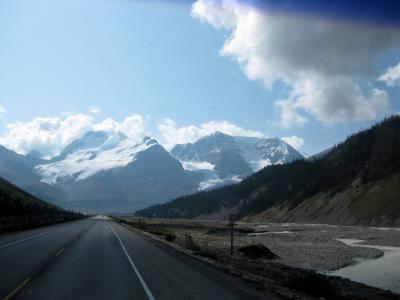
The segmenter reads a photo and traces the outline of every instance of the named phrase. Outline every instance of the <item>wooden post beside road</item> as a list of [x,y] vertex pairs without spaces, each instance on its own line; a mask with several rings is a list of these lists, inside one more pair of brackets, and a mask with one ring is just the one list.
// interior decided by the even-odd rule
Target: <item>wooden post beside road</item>
[[233,244],[233,234],[234,226],[236,225],[235,222],[235,215],[231,214],[229,216],[229,220],[228,220],[230,228],[231,228],[231,236],[230,241],[231,239],[231,245],[230,250],[232,256],[233,254],[234,247]]

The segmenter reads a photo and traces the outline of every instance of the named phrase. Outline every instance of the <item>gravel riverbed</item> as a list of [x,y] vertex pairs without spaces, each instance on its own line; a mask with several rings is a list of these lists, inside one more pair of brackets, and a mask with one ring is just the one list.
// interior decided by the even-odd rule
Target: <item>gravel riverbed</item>
[[304,224],[273,223],[269,224],[245,224],[253,228],[256,232],[245,235],[241,235],[240,239],[252,243],[262,243],[276,254],[281,257],[280,262],[289,266],[305,268],[323,272],[336,270],[356,263],[361,259],[371,259],[378,258],[384,255],[384,251],[379,249],[346,244],[339,239],[354,239],[363,240],[362,244],[397,247],[400,246],[400,228],[381,228],[354,226],[341,226],[317,224]]

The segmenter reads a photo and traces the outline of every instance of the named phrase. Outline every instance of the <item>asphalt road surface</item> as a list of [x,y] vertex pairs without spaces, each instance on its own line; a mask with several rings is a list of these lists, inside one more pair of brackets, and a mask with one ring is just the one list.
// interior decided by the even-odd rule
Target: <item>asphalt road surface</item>
[[208,299],[276,299],[265,291],[258,291],[251,285],[166,247],[159,246],[145,239],[133,231],[106,218],[99,217],[7,235],[0,237],[0,299],[74,299]]

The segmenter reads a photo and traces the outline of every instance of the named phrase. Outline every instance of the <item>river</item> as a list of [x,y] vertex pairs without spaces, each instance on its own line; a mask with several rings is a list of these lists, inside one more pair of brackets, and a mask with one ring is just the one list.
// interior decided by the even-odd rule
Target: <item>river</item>
[[392,247],[361,244],[364,240],[348,239],[336,239],[350,246],[355,246],[375,248],[384,251],[384,255],[382,257],[375,259],[357,259],[357,263],[354,265],[348,266],[332,272],[327,273],[327,274],[346,278],[369,285],[393,291],[394,292],[400,294],[400,247]]

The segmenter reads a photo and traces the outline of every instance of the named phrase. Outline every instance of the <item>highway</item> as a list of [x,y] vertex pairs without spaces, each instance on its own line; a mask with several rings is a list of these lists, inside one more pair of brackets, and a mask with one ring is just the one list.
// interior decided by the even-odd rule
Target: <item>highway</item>
[[144,238],[134,231],[108,219],[100,217],[76,221],[18,233],[0,236],[0,299],[129,299],[276,299],[266,291],[258,291],[251,285],[195,260],[165,246],[159,245]]

